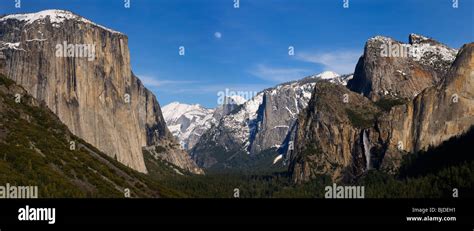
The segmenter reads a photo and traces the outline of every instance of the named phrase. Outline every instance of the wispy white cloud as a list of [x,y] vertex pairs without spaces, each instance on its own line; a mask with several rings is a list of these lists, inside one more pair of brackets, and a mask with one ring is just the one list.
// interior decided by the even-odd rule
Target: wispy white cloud
[[211,94],[228,89],[235,91],[256,91],[258,92],[264,89],[272,86],[272,84],[249,84],[241,83],[243,84],[232,83],[226,84],[228,83],[212,83],[200,81],[192,81],[170,80],[161,80],[155,77],[144,75],[146,76],[140,76],[138,77],[143,83],[148,88],[156,90],[160,92],[165,92],[173,94],[192,94],[194,95]]
[[222,38],[222,33],[220,32],[215,32],[214,34],[215,38],[219,39]]
[[271,67],[261,64],[259,64],[253,69],[249,71],[251,74],[257,77],[268,81],[280,83],[298,79],[300,79],[311,72],[310,70],[299,68],[287,68],[275,67]]
[[296,59],[303,61],[322,65],[325,71],[333,71],[342,74],[350,73],[354,72],[356,64],[358,60],[361,55],[361,51],[349,50],[344,51],[319,52],[314,53],[301,52],[296,55]]
[[138,78],[142,81],[145,86],[151,88],[155,88],[162,87],[168,85],[177,85],[186,84],[195,83],[195,81],[189,81],[169,80],[160,80],[159,78],[145,75],[143,76],[138,75]]
[[216,94],[221,91],[228,89],[232,91],[244,91],[259,92],[273,85],[255,84],[206,84],[202,83],[200,84],[190,84],[178,87],[173,87],[159,88],[158,91],[164,91],[169,92],[175,94],[188,94],[197,95]]

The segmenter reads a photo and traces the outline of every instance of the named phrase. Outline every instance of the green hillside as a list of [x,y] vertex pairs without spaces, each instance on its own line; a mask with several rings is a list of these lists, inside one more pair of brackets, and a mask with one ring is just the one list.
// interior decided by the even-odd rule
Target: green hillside
[[[177,196],[176,192],[168,190],[162,188],[147,176],[132,170],[107,156],[90,145],[72,134],[47,107],[38,102],[28,95],[24,89],[16,85],[10,79],[0,75],[0,185],[38,186],[38,194],[39,198],[50,197],[125,197],[125,188],[129,189],[131,197],[144,197]],[[75,143],[75,150],[70,149],[71,141]],[[18,93],[21,97],[19,103],[15,100]]]

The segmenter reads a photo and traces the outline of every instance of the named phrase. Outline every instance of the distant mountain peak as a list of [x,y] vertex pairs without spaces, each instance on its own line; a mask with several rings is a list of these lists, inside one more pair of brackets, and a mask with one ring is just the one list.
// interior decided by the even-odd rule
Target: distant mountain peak
[[244,97],[237,95],[229,95],[231,96],[226,96],[224,103],[224,104],[228,104],[239,105],[243,104],[247,101]]
[[316,75],[315,77],[322,79],[333,79],[339,77],[340,75],[335,72],[331,71],[325,71],[321,73]]
[[188,104],[177,102],[172,102],[162,108],[162,112],[168,128],[173,135],[178,139],[183,149],[187,150],[193,147],[204,131],[210,128],[215,122],[213,118],[213,115],[215,111],[214,109],[207,109],[198,104]]
[[201,112],[205,114],[210,113],[214,112],[213,111],[212,109],[207,109],[198,104],[188,104],[177,102],[172,102],[162,108],[163,115],[167,121],[174,120],[178,119],[181,115],[189,113],[199,113]]
[[409,36],[409,40],[411,44],[418,43],[429,40],[431,40],[431,39],[425,36],[413,33],[412,32]]
[[385,36],[379,35],[372,37],[368,39],[368,42],[380,41],[383,42],[396,41],[393,38]]

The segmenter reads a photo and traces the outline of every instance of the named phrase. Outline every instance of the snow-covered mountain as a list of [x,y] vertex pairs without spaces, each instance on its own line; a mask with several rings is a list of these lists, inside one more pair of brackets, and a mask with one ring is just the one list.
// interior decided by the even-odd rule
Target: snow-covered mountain
[[209,129],[219,121],[221,117],[228,114],[238,106],[242,104],[246,101],[244,98],[237,95],[233,95],[224,98],[222,104],[215,109],[211,109],[205,108],[198,104],[191,105],[177,102],[170,103],[162,108],[163,114],[168,128],[171,132],[179,141],[183,149],[188,150],[192,149],[203,133]]
[[217,164],[223,164],[220,166],[229,167],[231,164],[227,162],[238,158],[238,156],[248,154],[253,155],[273,149],[270,164],[281,159],[280,154],[286,157],[286,153],[294,136],[295,123],[300,112],[306,108],[313,92],[316,82],[321,81],[327,81],[343,85],[346,85],[352,75],[345,75],[341,76],[333,72],[323,72],[321,74],[310,76],[300,80],[281,84],[275,87],[263,90],[228,115],[222,117],[215,126],[211,127],[201,138],[191,152],[193,159],[202,167],[209,168]]
[[167,105],[162,108],[164,117],[169,130],[179,141],[183,149],[187,149],[192,148],[197,141],[199,139],[203,132],[210,128],[213,123],[213,116],[214,110],[205,108],[196,103],[195,105],[183,104],[178,102],[174,102]]
[[215,110],[213,114],[214,122],[215,123],[221,119],[224,116],[229,114],[239,106],[245,103],[246,101],[247,100],[243,97],[238,95],[231,95],[227,96],[224,96],[222,102],[219,102],[219,105]]
[[319,74],[315,75],[315,77],[322,79],[334,79],[340,76],[336,73],[332,71],[326,71],[324,72],[323,72]]
[[319,74],[313,76],[313,78],[324,80],[328,80],[329,82],[334,83],[340,84],[346,86],[349,80],[350,80],[353,78],[353,74],[340,75],[332,71],[326,71]]
[[15,14],[7,15],[1,18],[0,17],[0,22],[4,22],[8,20],[14,20],[22,22],[25,25],[29,25],[34,23],[38,21],[45,21],[47,18],[53,27],[58,28],[62,26],[63,22],[69,20],[73,20],[95,26],[113,33],[122,34],[122,33],[105,27],[95,23],[85,18],[75,14],[69,11],[53,9],[45,10],[33,13],[19,14]]

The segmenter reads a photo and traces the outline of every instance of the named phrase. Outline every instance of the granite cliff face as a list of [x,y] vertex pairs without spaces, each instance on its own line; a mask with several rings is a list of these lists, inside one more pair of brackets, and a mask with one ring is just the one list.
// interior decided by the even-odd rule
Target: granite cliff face
[[[163,142],[167,143],[174,142],[162,116],[160,106],[156,98],[131,71],[127,35],[108,29],[67,11],[55,10],[48,10],[30,14],[8,15],[0,18],[0,51],[3,57],[0,72],[7,76],[26,89],[32,96],[46,104],[73,133],[126,165],[141,172],[147,172],[144,162],[142,151],[142,147],[159,145]],[[168,158],[180,160],[174,164],[192,172],[201,172],[188,156],[177,158]],[[169,155],[186,155],[186,152],[170,150]]]
[[[328,174],[335,180],[351,180],[371,169],[380,169],[390,172],[397,170],[404,155],[426,149],[431,146],[435,147],[451,137],[463,134],[474,124],[474,54],[474,43],[467,44],[462,47],[453,62],[431,57],[431,69],[426,69],[426,64],[415,64],[403,59],[411,58],[397,58],[388,63],[385,57],[373,57],[369,62],[368,47],[374,42],[372,38],[366,46],[366,52],[357,67],[354,79],[350,81],[348,87],[354,90],[355,83],[368,88],[356,88],[357,92],[326,83],[316,85],[312,98],[307,109],[299,116],[295,148],[292,154],[289,170],[295,182],[307,181],[321,174]],[[423,77],[411,75],[406,84],[399,84],[399,76],[391,74],[393,70],[401,70],[405,73],[415,73],[418,68],[425,68],[427,76]],[[387,71],[378,77],[367,75],[378,71]],[[439,43],[423,37],[421,41],[433,44]],[[391,86],[390,93],[385,94],[382,86]],[[364,68],[361,76],[360,67]],[[419,94],[412,94],[417,90]]]
[[390,113],[385,120],[391,122],[381,125],[387,130],[391,131],[390,138],[390,143],[389,152],[387,152],[387,161],[383,164],[389,167],[393,166],[390,159],[394,159],[395,165],[399,162],[399,156],[393,154],[390,150],[400,149],[406,152],[414,152],[428,148],[430,146],[435,146],[452,137],[465,133],[474,123],[474,42],[463,46],[446,76],[440,85],[426,89],[412,101],[405,105],[394,108]]
[[[206,168],[210,168],[216,164],[220,164],[230,168],[231,164],[227,163],[244,156],[255,156],[266,151],[267,157],[277,161],[281,160],[286,165],[286,154],[294,137],[295,125],[298,115],[307,106],[316,82],[321,81],[333,82],[344,85],[352,75],[348,75],[340,76],[332,72],[328,72],[318,75],[312,76],[296,81],[281,84],[275,87],[264,90],[237,108],[229,114],[224,116],[202,136],[191,152],[193,158],[199,166]],[[270,166],[273,161],[269,161]]]
[[358,175],[364,172],[369,166],[364,145],[364,133],[366,129],[372,126],[375,121],[375,116],[382,112],[381,110],[365,97],[359,94],[352,92],[343,86],[325,82],[321,82],[316,84],[313,95],[306,109],[299,115],[296,132],[294,151],[290,152],[290,164],[289,169],[295,182],[307,181],[313,177],[326,174],[330,176],[334,179],[342,179],[346,176]]
[[409,43],[403,43],[387,37],[377,36],[371,39],[366,43],[363,56],[359,60],[356,67],[353,79],[349,81],[348,88],[356,92],[362,93],[366,96],[375,101],[383,97],[392,97],[412,99],[424,89],[431,86],[436,85],[442,80],[457,54],[457,50],[448,47],[431,39],[412,33],[409,37]]

